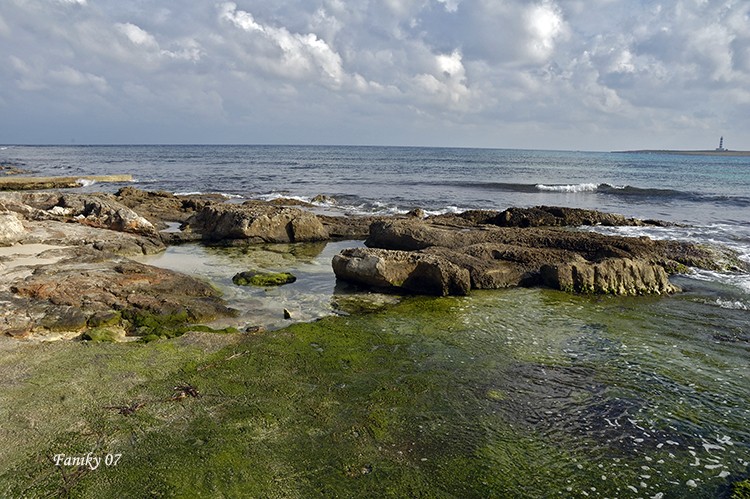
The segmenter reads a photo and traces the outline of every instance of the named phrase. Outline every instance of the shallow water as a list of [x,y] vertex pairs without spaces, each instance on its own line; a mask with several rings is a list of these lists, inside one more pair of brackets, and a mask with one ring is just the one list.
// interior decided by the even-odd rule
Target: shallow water
[[[721,301],[733,288],[681,276],[676,281],[686,292],[670,297],[582,297],[543,289],[517,289],[477,292],[463,298],[413,298],[379,313],[352,317],[363,331],[357,343],[376,345],[369,354],[378,359],[378,334],[397,339],[408,366],[377,373],[386,383],[400,386],[404,379],[431,392],[425,401],[419,398],[396,401],[389,410],[402,415],[388,428],[389,439],[411,441],[398,451],[410,454],[448,493],[478,496],[671,497],[716,497],[727,492],[730,483],[748,476],[750,456],[750,318],[747,309],[723,307]],[[332,304],[340,292],[330,269],[330,257],[352,241],[317,245],[271,245],[241,249],[206,248],[193,245],[170,248],[167,254],[148,261],[212,279],[225,292],[229,303],[243,311],[241,320],[251,323],[266,317],[271,328],[285,323],[277,318],[279,307],[293,307],[296,320],[309,320],[336,313]],[[239,288],[231,284],[232,273],[249,268],[293,271],[298,277],[297,283],[271,290]],[[347,374],[346,385],[357,386],[376,373],[364,368]],[[309,344],[323,355],[338,339],[321,335]],[[337,401],[344,415],[363,402],[354,396]],[[473,474],[469,477],[454,476],[451,467]],[[295,383],[312,383],[302,376]],[[293,348],[283,355],[296,355]]]
[[[241,328],[261,326],[267,329],[275,329],[286,326],[293,322],[304,322],[335,314],[345,313],[342,307],[348,296],[356,289],[352,286],[336,282],[331,266],[332,257],[345,248],[362,246],[361,241],[342,241],[325,243],[266,244],[229,248],[203,246],[198,244],[189,244],[168,247],[164,253],[137,258],[144,263],[186,273],[209,281],[221,290],[228,305],[240,312],[239,317],[216,322],[217,327],[230,325]],[[232,283],[232,277],[237,273],[250,270],[269,272],[290,272],[298,279],[293,283],[275,287],[239,286]],[[398,297],[372,293],[358,293],[365,301],[375,305],[396,302]],[[284,309],[291,313],[292,321],[284,319]]]

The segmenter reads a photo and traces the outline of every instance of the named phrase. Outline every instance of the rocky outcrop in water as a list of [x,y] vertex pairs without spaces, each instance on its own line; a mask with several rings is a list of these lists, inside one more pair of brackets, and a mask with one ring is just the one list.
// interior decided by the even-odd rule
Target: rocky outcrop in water
[[467,220],[474,224],[494,225],[501,227],[553,227],[604,226],[664,226],[673,225],[666,222],[654,220],[641,220],[620,215],[591,210],[561,207],[538,206],[527,208],[510,208],[500,212],[488,210],[471,210],[463,213],[442,215],[432,217],[432,221],[453,222],[457,219]]
[[332,263],[335,274],[338,278],[381,289],[399,289],[417,294],[438,295],[466,295],[471,288],[470,272],[466,268],[452,263],[449,259],[425,253],[363,248],[346,249],[334,257]]
[[[610,236],[589,232],[537,227],[502,227],[484,222],[497,219],[491,212],[474,212],[460,218],[459,224],[444,225],[445,217],[436,217],[430,220],[396,220],[373,223],[365,244],[370,248],[344,251],[334,258],[333,267],[338,278],[368,286],[425,294],[464,294],[468,289],[457,286],[453,292],[448,286],[439,287],[430,283],[421,288],[416,283],[422,282],[414,272],[417,265],[405,266],[404,261],[417,261],[428,257],[432,266],[451,265],[468,272],[471,289],[494,289],[516,286],[544,286],[571,292],[628,295],[673,293],[680,290],[668,280],[669,274],[686,270],[688,266],[716,269],[721,267],[719,256],[711,249],[681,242]],[[613,222],[629,222],[624,219],[605,217]],[[565,217],[557,217],[554,223],[561,224]],[[579,221],[581,213],[577,213],[573,221]],[[392,275],[396,278],[380,278]]]
[[318,241],[329,239],[329,235],[319,219],[312,213],[296,208],[277,206],[266,203],[251,201],[240,205],[228,204],[208,204],[191,216],[183,226],[183,230],[200,234],[203,240],[213,242],[236,243],[281,243]]
[[[0,254],[0,334],[74,337],[104,326],[110,333],[97,332],[94,336],[110,337],[112,333],[148,336],[179,330],[189,324],[232,314],[213,287],[188,276],[134,262],[127,257],[163,252],[165,244],[194,240],[223,245],[324,241],[337,238],[366,239],[367,248],[346,249],[334,257],[332,265],[337,278],[373,288],[429,295],[465,295],[472,289],[495,289],[516,286],[545,286],[570,292],[626,295],[671,293],[677,291],[667,276],[694,267],[724,271],[745,265],[729,252],[681,242],[610,236],[571,228],[583,225],[633,225],[656,224],[588,210],[545,207],[499,211],[481,210],[429,217],[419,210],[407,215],[392,217],[323,216],[297,207],[254,201],[236,204],[214,195],[178,196],[164,192],[151,193],[125,187],[113,195],[42,192],[0,193],[0,246],[16,245]],[[183,231],[158,232],[170,222],[181,222]]]

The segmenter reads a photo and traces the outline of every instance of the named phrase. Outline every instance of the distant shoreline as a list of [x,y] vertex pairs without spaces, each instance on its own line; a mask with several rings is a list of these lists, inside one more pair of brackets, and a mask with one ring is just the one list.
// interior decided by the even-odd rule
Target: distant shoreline
[[645,150],[611,151],[614,153],[619,153],[623,154],[632,153],[659,154],[684,155],[709,156],[727,156],[746,157],[750,157],[750,151],[738,151],[728,150],[724,151],[708,150],[652,150],[649,149]]

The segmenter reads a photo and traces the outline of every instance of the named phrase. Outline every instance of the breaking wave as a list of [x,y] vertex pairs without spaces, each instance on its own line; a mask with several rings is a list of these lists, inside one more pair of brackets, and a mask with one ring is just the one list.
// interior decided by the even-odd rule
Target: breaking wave
[[497,191],[536,194],[576,194],[587,195],[591,194],[612,196],[626,198],[632,201],[656,202],[684,201],[701,203],[705,202],[736,207],[750,207],[750,196],[732,195],[723,195],[662,188],[646,188],[628,185],[613,185],[606,183],[566,183],[562,184],[491,182],[450,181],[446,182],[414,182],[413,185],[429,185],[488,191]]
[[582,192],[594,192],[598,190],[599,185],[592,183],[584,183],[580,184],[549,185],[541,184],[536,184],[536,188],[541,191],[573,193]]

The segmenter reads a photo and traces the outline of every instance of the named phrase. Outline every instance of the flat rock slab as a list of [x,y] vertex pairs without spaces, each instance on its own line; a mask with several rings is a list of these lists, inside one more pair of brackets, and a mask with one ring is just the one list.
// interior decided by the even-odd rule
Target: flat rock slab
[[77,176],[73,177],[69,176],[38,177],[32,176],[20,176],[0,177],[0,190],[33,190],[80,187],[87,182],[133,182],[133,175],[125,174],[119,175],[109,175]]

